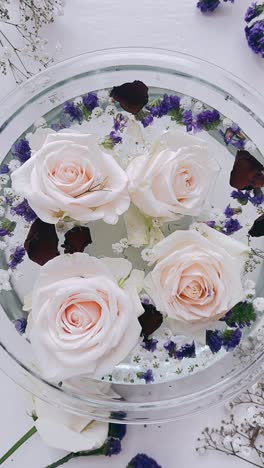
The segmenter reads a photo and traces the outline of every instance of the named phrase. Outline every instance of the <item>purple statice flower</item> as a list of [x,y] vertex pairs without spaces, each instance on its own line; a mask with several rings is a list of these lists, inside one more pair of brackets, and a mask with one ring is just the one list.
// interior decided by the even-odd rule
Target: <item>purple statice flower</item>
[[245,17],[245,21],[248,23],[253,19],[260,15],[264,10],[264,4],[260,5],[257,4],[257,2],[253,2],[251,6],[249,6],[246,12]]
[[8,265],[11,270],[15,270],[18,264],[19,264],[22,262],[25,255],[25,251],[24,247],[20,246],[18,246],[11,255],[10,258],[9,264]]
[[224,226],[222,230],[223,233],[227,235],[230,235],[236,232],[242,228],[242,227],[238,220],[233,218],[227,218],[229,219],[225,220]]
[[151,338],[149,339],[145,338],[141,345],[142,347],[148,351],[153,352],[156,350],[157,346],[158,340]]
[[17,205],[12,207],[11,210],[12,213],[22,217],[29,223],[35,220],[37,217],[36,213],[35,213],[29,205],[26,199],[25,198],[22,202]]
[[21,163],[25,163],[31,156],[31,151],[28,140],[24,139],[21,139],[15,143],[11,148],[11,151],[14,156],[18,158]]
[[173,109],[179,109],[180,105],[180,98],[176,95],[169,95],[165,94],[160,102],[156,105],[152,106],[148,106],[147,108],[150,112],[153,117],[157,117],[160,118],[168,114],[169,111]]
[[218,352],[221,349],[222,345],[222,335],[220,330],[206,330],[206,343],[209,347],[212,353],[214,354]]
[[177,359],[182,360],[184,358],[192,358],[196,357],[195,342],[194,344],[194,340],[191,344],[187,344],[183,345],[180,349],[176,351],[176,358],[179,358]]
[[63,108],[64,113],[69,115],[72,121],[78,121],[80,124],[83,118],[83,114],[82,111],[79,106],[76,105],[72,102],[67,101],[69,102],[65,102]]
[[161,468],[161,467],[154,459],[149,457],[145,454],[140,454],[137,454],[129,463],[126,468]]
[[257,194],[251,197],[249,197],[249,201],[255,206],[257,206],[261,205],[264,201],[264,195],[262,191],[260,192],[262,193],[257,193]]
[[145,372],[139,372],[137,373],[137,377],[140,379],[144,379],[146,384],[153,382],[154,382],[153,370],[149,369]]
[[233,216],[242,212],[242,208],[240,207],[236,208],[232,208],[229,203],[229,205],[225,208],[224,213],[226,217],[227,218],[231,218]]
[[7,229],[3,228],[0,227],[0,237],[5,237],[3,236],[9,235],[9,233]]
[[59,122],[55,123],[54,122],[51,126],[51,130],[52,129],[57,132],[60,130],[67,128],[69,128],[71,125],[71,119],[70,115],[62,113],[60,116],[60,118]]
[[208,129],[213,125],[220,121],[220,115],[218,111],[214,109],[215,110],[206,110],[201,112],[197,114],[196,119],[196,126],[197,130],[199,130],[204,129],[202,128]]
[[121,142],[122,142],[122,138],[121,137],[117,132],[113,131],[111,131],[109,136],[113,143],[113,145],[117,144]]
[[233,190],[230,195],[233,199],[237,199],[240,204],[245,205],[248,203],[250,196],[249,192],[248,191],[244,192],[240,190]]
[[207,225],[212,228],[215,228],[216,222],[214,220],[210,220],[206,222]]
[[0,174],[5,174],[9,173],[9,168],[7,164],[3,164],[1,168],[0,166]]
[[114,131],[123,131],[127,124],[127,120],[129,120],[123,114],[119,113],[118,113],[114,119],[114,123],[113,127]]
[[144,128],[145,128],[152,124],[152,123],[154,119],[153,115],[149,112],[141,121],[142,124]]
[[121,451],[122,449],[120,439],[112,437],[108,437],[104,445],[104,455],[107,456],[111,457],[113,455],[118,455]]
[[215,10],[220,4],[220,0],[199,0],[197,4],[197,8],[199,8],[202,13],[211,12]]
[[26,318],[23,318],[15,320],[15,327],[17,331],[21,334],[24,334],[26,329],[27,324],[27,320]]
[[259,55],[264,58],[264,21],[257,21],[250,27],[246,26],[245,31],[245,32],[249,47],[251,48],[254,53]]
[[175,342],[171,340],[170,340],[163,345],[164,348],[168,353],[170,357],[175,357],[175,353],[176,353],[177,346]]
[[82,97],[82,101],[84,106],[90,111],[92,112],[93,109],[97,107],[98,107],[99,103],[98,98],[96,94],[97,93],[91,92],[86,95]]
[[231,351],[236,347],[239,345],[242,335],[240,328],[238,328],[234,330],[226,330],[222,333],[223,345],[224,349],[227,351]]
[[187,132],[188,132],[192,131],[193,127],[193,120],[192,111],[190,110],[188,111],[186,111],[183,113],[182,120],[183,123],[184,125],[185,123]]

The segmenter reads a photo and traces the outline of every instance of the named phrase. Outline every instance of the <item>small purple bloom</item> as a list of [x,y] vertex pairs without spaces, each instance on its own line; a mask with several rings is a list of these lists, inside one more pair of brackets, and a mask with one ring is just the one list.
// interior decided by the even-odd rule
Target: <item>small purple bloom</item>
[[95,108],[98,107],[98,98],[96,94],[97,93],[91,92],[86,95],[82,97],[82,101],[84,106],[90,111],[91,111]]
[[222,345],[222,335],[220,331],[218,330],[206,330],[206,343],[209,347],[213,354],[216,353],[221,349]]
[[8,266],[12,269],[10,270],[15,270],[18,264],[19,264],[22,262],[25,255],[25,251],[24,247],[18,246],[20,247],[16,247],[16,248],[12,254],[11,254],[9,263]]
[[261,205],[264,201],[264,195],[262,191],[260,192],[262,193],[259,193],[251,197],[249,197],[249,201],[255,206],[257,206]]
[[15,214],[24,218],[27,222],[31,222],[35,220],[37,217],[36,213],[35,213],[29,205],[26,199],[24,199],[21,203],[11,208],[11,212]]
[[215,11],[214,10],[220,5],[220,0],[199,0],[197,4],[197,8],[199,8],[202,13]]
[[216,222],[214,220],[210,220],[206,222],[207,225],[212,228],[215,228]]
[[251,48],[254,53],[259,55],[264,58],[264,21],[257,21],[250,27],[246,26],[245,31],[245,32],[249,47]]
[[175,357],[175,355],[177,347],[175,342],[171,340],[170,340],[163,345],[164,348],[168,353],[170,357]]
[[152,124],[152,123],[154,119],[153,115],[150,113],[148,113],[141,121],[142,124],[144,128],[145,128]]
[[109,437],[106,441],[104,445],[104,455],[107,456],[111,457],[113,455],[118,455],[121,451],[122,449],[120,439],[111,437]]
[[112,131],[109,136],[112,141],[114,145],[119,143],[122,142],[122,139],[118,133],[114,131]]
[[72,102],[67,101],[69,102],[64,103],[63,109],[64,113],[69,115],[72,121],[76,120],[77,121],[80,123],[82,122],[83,116],[82,110],[76,105]]
[[191,110],[183,112],[182,121],[186,126],[186,128],[187,132],[188,132],[192,131],[193,127],[193,119],[192,112]]
[[14,156],[18,158],[21,163],[25,163],[31,156],[31,151],[28,140],[24,139],[21,139],[15,143],[11,148],[11,151]]
[[126,468],[162,468],[155,460],[149,457],[145,454],[137,454],[129,463]]
[[137,373],[137,377],[140,379],[144,379],[146,384],[153,382],[154,382],[153,370],[149,369],[145,372],[139,372]]
[[158,340],[152,338],[148,339],[146,337],[141,345],[141,346],[148,351],[153,352],[156,350],[157,346]]
[[0,227],[0,237],[3,237],[9,234],[9,232],[5,229]]
[[5,174],[9,173],[9,168],[7,164],[3,164],[1,168],[0,166],[0,174]]
[[180,361],[181,360],[184,358],[195,358],[196,356],[195,344],[194,341],[190,344],[186,344],[176,351],[176,359],[177,357]]
[[123,131],[127,124],[127,120],[129,120],[123,114],[119,113],[118,113],[114,119],[114,125],[113,127],[114,131]]
[[24,334],[26,329],[27,323],[27,319],[25,318],[20,318],[22,319],[17,319],[15,322],[15,327],[16,329],[20,334]]
[[242,335],[240,328],[238,328],[234,330],[227,330],[222,333],[223,345],[226,351],[231,351],[236,347],[239,345]]
[[157,117],[160,118],[167,114],[170,110],[175,109],[179,109],[180,105],[180,98],[176,95],[170,95],[164,94],[163,98],[159,104],[152,106],[153,107],[149,106],[147,108],[150,112],[153,117]]
[[224,213],[227,218],[231,218],[234,214],[234,209],[230,207],[232,206],[228,205],[224,211]]
[[198,130],[204,129],[202,128],[208,129],[214,124],[218,123],[220,120],[220,115],[218,111],[214,109],[215,110],[206,110],[199,113],[196,117],[196,126]]
[[242,227],[237,219],[231,218],[230,218],[225,221],[224,226],[222,230],[223,233],[227,235],[230,235],[236,232],[242,228]]
[[245,17],[245,21],[248,23],[253,19],[260,15],[264,10],[264,4],[260,5],[257,4],[257,2],[253,2],[251,6],[249,6],[246,12]]

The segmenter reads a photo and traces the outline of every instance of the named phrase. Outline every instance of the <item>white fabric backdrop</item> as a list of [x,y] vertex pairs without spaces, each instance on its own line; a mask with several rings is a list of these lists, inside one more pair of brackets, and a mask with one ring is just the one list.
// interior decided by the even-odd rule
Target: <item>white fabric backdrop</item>
[[[62,43],[61,59],[96,49],[125,46],[148,46],[165,48],[190,53],[215,63],[238,75],[264,94],[264,60],[254,55],[245,42],[243,17],[250,0],[236,0],[234,5],[225,4],[210,16],[201,14],[195,7],[196,0],[67,0],[64,17],[57,17],[55,24],[46,29],[46,35],[51,44]],[[155,458],[163,468],[241,468],[242,461],[213,452],[202,457],[195,453],[196,440],[201,429],[208,425],[219,425],[221,420],[226,415],[223,407],[210,410],[202,414],[162,426],[136,427],[128,427],[128,434],[123,443],[123,453],[115,457],[85,458],[69,462],[65,467],[107,468],[124,468],[133,456],[139,452],[143,452]],[[0,456],[33,424],[27,413],[31,410],[27,394],[0,372]],[[5,468],[42,468],[64,454],[60,451],[50,449],[44,445],[37,434],[4,464]],[[11,77],[4,78],[0,76],[0,99],[15,86]]]

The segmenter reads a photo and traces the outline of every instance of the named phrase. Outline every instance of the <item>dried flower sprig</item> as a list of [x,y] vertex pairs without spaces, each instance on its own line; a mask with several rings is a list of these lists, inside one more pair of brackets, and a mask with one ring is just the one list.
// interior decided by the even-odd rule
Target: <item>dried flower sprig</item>
[[[48,66],[54,59],[48,54],[46,49],[47,41],[40,36],[40,31],[43,26],[54,22],[55,16],[63,14],[63,8],[66,0],[21,0],[16,2],[11,9],[9,0],[0,0],[0,70],[5,76],[9,69],[12,73],[16,82],[19,83],[34,74],[34,70],[28,67],[25,61],[26,57],[32,59],[38,63],[38,71]],[[10,31],[13,37],[13,30],[17,36],[17,40],[10,39]]]
[[[254,385],[252,389],[246,391],[229,403],[229,408],[232,412],[228,420],[222,420],[220,428],[205,428],[202,432],[202,437],[198,438],[199,446],[196,450],[202,455],[209,450],[213,450],[233,456],[254,466],[259,467],[264,467],[264,449],[263,445],[264,427],[264,384],[261,382]],[[241,418],[241,409],[243,412]],[[240,413],[237,410],[239,407]]]

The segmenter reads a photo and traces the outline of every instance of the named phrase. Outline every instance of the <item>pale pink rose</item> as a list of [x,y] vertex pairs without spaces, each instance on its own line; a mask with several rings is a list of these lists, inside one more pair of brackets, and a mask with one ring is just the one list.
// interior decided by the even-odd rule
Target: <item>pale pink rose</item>
[[81,222],[87,222],[101,219],[110,224],[114,224],[118,221],[118,217],[128,209],[130,202],[127,186],[127,176],[111,155],[101,150],[94,136],[86,134],[64,132],[48,134],[42,146],[34,153],[30,159],[12,174],[12,182],[14,190],[20,195],[25,197],[40,219],[46,222],[55,224],[60,219],[68,217]]
[[208,323],[222,317],[235,305],[244,298],[241,277],[242,269],[248,249],[245,245],[218,232],[206,225],[202,225],[203,235],[195,230],[183,231],[176,231],[160,242],[153,249],[153,254],[157,262],[155,267],[147,276],[145,280],[145,288],[154,301],[157,309],[172,319],[189,324]]
[[[83,374],[95,376],[99,376],[112,371],[115,365],[122,361],[134,347],[137,343],[140,336],[141,328],[137,318],[144,310],[140,302],[136,289],[136,283],[138,279],[142,282],[142,275],[131,272],[132,266],[128,261],[124,260],[126,277],[117,279],[114,259],[109,259],[105,262],[101,260],[83,253],[59,256],[50,261],[42,267],[33,291],[32,302],[32,316],[30,336],[33,349],[44,377],[57,381]],[[117,259],[120,267],[121,259]],[[129,275],[133,280],[129,281]],[[113,264],[113,273],[111,270]]]
[[167,221],[177,219],[179,214],[188,215],[198,215],[208,202],[209,195],[220,167],[209,153],[205,141],[177,130],[164,133],[159,141],[155,143],[149,152],[132,160],[127,169],[129,181],[129,193],[134,204],[145,214],[152,217],[160,217]]

